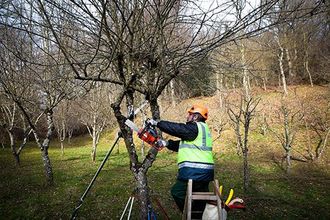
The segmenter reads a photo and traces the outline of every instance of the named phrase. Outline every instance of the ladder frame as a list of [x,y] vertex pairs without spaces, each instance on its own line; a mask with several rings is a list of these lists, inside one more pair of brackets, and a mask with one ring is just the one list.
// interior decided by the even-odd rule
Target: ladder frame
[[184,209],[182,217],[182,220],[191,220],[192,208],[192,204],[193,200],[195,200],[216,201],[217,205],[218,213],[218,219],[221,220],[221,201],[219,191],[219,185],[218,180],[216,180],[212,181],[213,185],[213,192],[192,192],[192,189],[193,183],[192,179],[189,179],[188,181],[186,197],[185,202]]

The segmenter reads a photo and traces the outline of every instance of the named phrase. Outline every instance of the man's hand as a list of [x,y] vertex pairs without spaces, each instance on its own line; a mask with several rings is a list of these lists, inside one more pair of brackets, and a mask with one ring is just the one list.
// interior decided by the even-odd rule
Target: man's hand
[[169,143],[168,142],[168,141],[161,139],[160,138],[157,142],[157,145],[163,148],[163,147],[167,147]]
[[152,119],[148,119],[147,122],[149,124],[153,126],[157,126],[158,122],[156,120]]
[[163,148],[168,146],[168,141],[161,139],[160,139],[156,142],[155,147],[158,151],[161,151]]

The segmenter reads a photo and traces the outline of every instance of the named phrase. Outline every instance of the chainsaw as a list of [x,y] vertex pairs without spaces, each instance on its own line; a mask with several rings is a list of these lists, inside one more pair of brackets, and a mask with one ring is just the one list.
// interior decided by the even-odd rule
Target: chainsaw
[[137,136],[143,141],[147,143],[158,150],[159,152],[163,147],[160,143],[160,138],[156,129],[155,126],[151,125],[146,119],[145,125],[144,127],[139,129],[135,123],[128,119],[125,122],[126,125],[136,132],[137,132]]

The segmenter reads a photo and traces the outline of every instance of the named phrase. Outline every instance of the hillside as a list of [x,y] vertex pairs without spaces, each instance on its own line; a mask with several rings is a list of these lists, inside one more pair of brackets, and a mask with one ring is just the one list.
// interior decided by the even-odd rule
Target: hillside
[[[272,88],[265,91],[258,88],[252,91],[253,97],[260,100],[251,122],[251,136],[249,142],[251,153],[252,156],[254,152],[263,153],[270,155],[281,151],[281,146],[274,134],[268,129],[274,127],[277,129],[281,126],[280,109],[282,103],[286,103],[293,114],[301,114],[299,120],[303,121],[302,117],[310,120],[310,116],[315,116],[313,123],[319,123],[321,119],[325,126],[330,126],[330,91],[329,86],[291,86],[289,89],[289,95],[283,101],[281,88]],[[230,90],[223,94],[224,104],[220,108],[220,103],[219,96],[207,97],[201,97],[184,100],[179,103],[173,109],[171,106],[164,104],[163,110],[161,115],[163,120],[171,120],[184,122],[186,117],[186,110],[194,103],[200,103],[209,107],[209,118],[208,123],[212,131],[213,138],[215,142],[214,146],[216,151],[232,153],[236,151],[235,146],[236,139],[232,122],[228,116],[228,107],[233,108],[234,105],[239,105],[240,101],[240,90]],[[300,121],[294,121],[294,130],[297,136],[294,145],[297,149],[303,149],[307,142],[306,138],[307,132],[304,123],[297,123]],[[310,139],[315,142],[318,135],[309,130]],[[329,157],[325,155],[323,159],[325,163],[329,163]],[[320,115],[315,115],[317,110]],[[270,150],[265,151],[265,147]],[[219,130],[222,130],[219,136]],[[315,118],[317,116],[322,118]],[[267,125],[269,128],[265,128]]]

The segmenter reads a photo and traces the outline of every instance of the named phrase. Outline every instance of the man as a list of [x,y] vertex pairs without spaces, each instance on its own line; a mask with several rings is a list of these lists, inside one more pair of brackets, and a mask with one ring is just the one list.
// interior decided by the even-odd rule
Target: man
[[[209,129],[205,122],[208,117],[208,109],[201,105],[194,105],[188,110],[187,121],[185,124],[166,121],[161,121],[157,122],[153,120],[149,121],[156,126],[162,131],[173,136],[180,138],[182,140],[173,140],[163,141],[162,145],[166,146],[170,150],[178,152],[177,160],[179,168],[176,182],[171,189],[171,193],[179,209],[183,212],[186,194],[188,180],[193,179],[193,191],[200,192],[208,192],[209,190],[208,186],[210,181],[214,180],[214,164],[212,152],[212,141]],[[193,206],[193,210],[203,211],[205,206],[205,202],[196,202]],[[201,218],[202,215],[198,215],[193,217]]]

